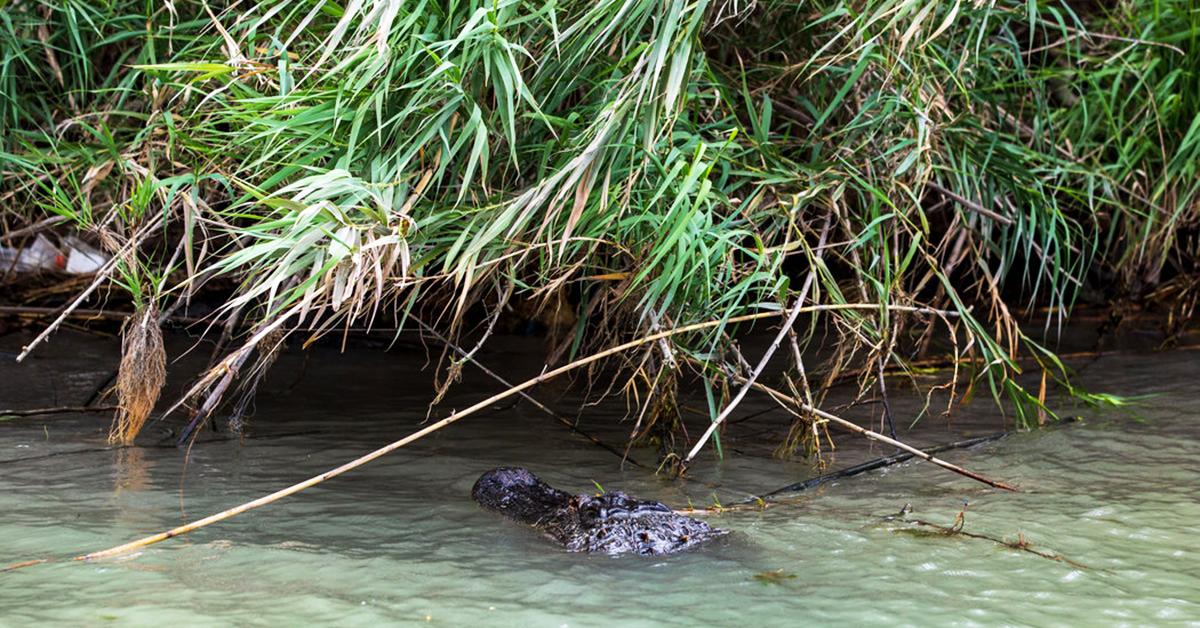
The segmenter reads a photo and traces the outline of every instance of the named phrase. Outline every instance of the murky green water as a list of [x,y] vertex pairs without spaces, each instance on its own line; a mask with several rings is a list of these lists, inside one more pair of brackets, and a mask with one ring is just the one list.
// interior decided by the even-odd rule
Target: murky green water
[[[710,517],[734,534],[698,551],[662,558],[565,554],[536,534],[477,509],[468,495],[476,476],[495,465],[526,465],[554,485],[568,490],[619,489],[676,506],[732,502],[815,475],[810,462],[772,460],[764,440],[782,430],[782,419],[765,416],[740,423],[725,434],[726,462],[707,453],[684,484],[637,469],[619,470],[616,458],[526,408],[500,409],[462,422],[350,473],[273,504],[124,558],[84,563],[61,560],[0,574],[0,626],[788,626],[1200,626],[1200,449],[1195,412],[1200,403],[1200,353],[1185,351],[1105,358],[1084,373],[1091,387],[1119,394],[1156,394],[1137,409],[1140,421],[1118,411],[1071,410],[1084,420],[1069,427],[1015,436],[945,458],[1028,490],[1018,495],[989,488],[919,462],[827,485],[796,504]],[[287,356],[264,387],[248,440],[198,442],[189,459],[174,447],[107,448],[102,416],[0,422],[0,565],[100,550],[228,508],[339,465],[419,427],[429,395],[424,359],[317,349],[305,371],[298,356]],[[64,334],[55,349],[27,366],[0,365],[0,407],[76,404],[115,365],[115,346]],[[909,502],[916,510],[910,517],[951,526],[966,500],[966,532],[1029,542],[1034,549],[1064,556],[1088,569],[1006,548],[987,540],[922,534],[915,526],[883,520]],[[998,430],[1003,425],[987,402],[977,402],[949,425],[929,418],[903,437],[925,445]],[[616,423],[624,404],[587,408],[579,425],[616,442],[631,428]],[[888,453],[845,437],[830,462],[835,469]],[[445,407],[463,407],[494,388],[469,381]],[[510,374],[536,368],[536,364],[502,365]],[[652,463],[654,451],[634,450],[633,455]],[[4,350],[28,339],[8,337]]]

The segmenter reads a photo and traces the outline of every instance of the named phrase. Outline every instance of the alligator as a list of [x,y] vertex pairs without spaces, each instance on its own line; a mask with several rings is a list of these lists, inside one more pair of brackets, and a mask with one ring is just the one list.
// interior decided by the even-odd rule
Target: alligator
[[483,474],[474,485],[471,496],[481,506],[543,532],[572,552],[629,553],[656,555],[678,552],[727,534],[726,530],[714,528],[702,521],[677,514],[662,503],[633,498],[621,491],[573,495],[553,488],[524,468],[497,468]]

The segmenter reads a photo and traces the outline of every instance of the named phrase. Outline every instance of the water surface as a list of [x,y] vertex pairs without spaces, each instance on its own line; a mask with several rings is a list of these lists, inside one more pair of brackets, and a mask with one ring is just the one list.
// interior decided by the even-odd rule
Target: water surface
[[[828,484],[786,505],[706,516],[733,534],[696,551],[668,557],[604,556],[563,553],[540,535],[478,509],[468,496],[475,478],[496,465],[526,465],[554,486],[577,492],[620,489],[673,506],[727,504],[819,474],[810,459],[780,460],[768,455],[788,420],[776,411],[731,426],[724,439],[725,461],[709,450],[696,461],[689,481],[670,480],[630,466],[525,406],[495,408],[295,496],[125,557],[84,563],[62,560],[0,574],[0,626],[594,626],[1200,626],[1200,447],[1194,422],[1200,399],[1200,361],[1195,351],[1114,355],[1088,365],[1083,377],[1091,387],[1118,394],[1153,394],[1130,412],[1064,407],[1079,423],[1012,437],[942,457],[1026,490],[1016,494],[990,488],[919,461]],[[100,415],[0,421],[0,564],[94,552],[220,511],[320,473],[422,427],[430,394],[426,356],[419,352],[316,349],[305,365],[302,353],[286,355],[263,386],[247,438],[229,441],[209,433],[186,454],[169,444],[169,425],[151,424],[140,447],[116,449],[103,442],[109,419]],[[116,366],[116,344],[60,333],[55,348],[27,365],[0,365],[0,407],[33,407],[76,404]],[[1003,429],[1005,419],[982,398],[948,420],[928,416],[902,437],[926,445]],[[539,392],[599,438],[619,444],[630,429],[621,400],[579,410],[579,401],[552,387]],[[944,536],[885,517],[912,503],[911,518],[950,526],[966,502],[966,532],[1025,542],[1086,567],[1051,560],[980,539]],[[828,465],[839,468],[891,452],[842,436]],[[470,377],[443,403],[442,415],[498,389],[484,380]],[[480,358],[513,374],[538,372],[530,357],[495,354]],[[895,399],[892,407],[906,417],[920,408],[916,400]],[[196,354],[171,367],[182,373],[206,356]],[[654,449],[633,449],[633,457],[654,464]],[[29,339],[16,335],[2,339],[10,352]],[[700,416],[687,424],[693,437],[704,427]],[[770,408],[748,401],[744,416]],[[850,416],[868,423],[868,412]]]

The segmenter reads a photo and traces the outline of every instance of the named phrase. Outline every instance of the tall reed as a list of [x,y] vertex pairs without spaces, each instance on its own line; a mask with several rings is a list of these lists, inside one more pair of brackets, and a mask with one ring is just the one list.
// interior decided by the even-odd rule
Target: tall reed
[[[68,2],[13,2],[4,11],[0,73],[0,199],[9,225],[63,214],[79,229],[125,237],[150,217],[167,217],[162,244],[141,246],[142,265],[158,271],[150,300],[197,288],[205,276],[231,276],[241,285],[226,307],[266,319],[295,306],[309,320],[375,319],[380,313],[444,307],[443,326],[457,332],[471,308],[495,306],[494,293],[569,300],[579,311],[572,352],[625,334],[779,308],[810,277],[809,304],[875,303],[878,310],[829,308],[797,331],[806,347],[820,327],[837,332],[837,349],[803,371],[815,391],[849,372],[869,387],[881,386],[880,375],[940,346],[973,366],[954,372],[957,401],[981,387],[1012,404],[1018,424],[1031,424],[1046,410],[1044,397],[1018,382],[1020,356],[1036,357],[1034,372],[1085,399],[1052,351],[1022,327],[1016,309],[1047,306],[1046,327],[1063,321],[1080,295],[1124,303],[1163,298],[1183,321],[1197,301],[1197,166],[1200,162],[1200,17],[1194,0],[1136,3],[892,0],[786,2],[713,0],[319,2],[275,0],[254,4]],[[739,367],[725,326],[654,345],[647,382],[678,376],[672,350],[699,356],[712,366],[707,382]],[[887,307],[918,306],[956,311],[954,323]],[[726,391],[713,383],[714,417]]]

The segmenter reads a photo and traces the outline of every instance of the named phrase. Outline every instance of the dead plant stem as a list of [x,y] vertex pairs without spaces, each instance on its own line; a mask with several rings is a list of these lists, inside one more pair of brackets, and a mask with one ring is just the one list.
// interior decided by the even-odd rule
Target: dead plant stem
[[0,410],[0,420],[5,420],[5,418],[19,418],[55,414],[78,413],[97,413],[116,409],[120,406],[112,405],[105,405],[103,406],[69,406],[46,408],[23,410]]
[[[994,487],[1016,492],[1021,492],[1019,488],[987,478],[983,476],[935,457],[900,441],[861,427],[836,415],[820,410],[784,393],[758,383],[751,383],[751,386],[768,394],[779,400],[786,402],[844,428],[873,440],[891,445],[953,472]],[[732,375],[735,380],[748,381],[743,377]]]
[[127,251],[137,247],[139,242],[153,231],[163,224],[163,215],[161,215],[136,234],[99,269],[93,282],[60,314],[58,318],[37,336],[29,345],[25,346],[16,359],[17,362],[21,362],[31,353],[34,348],[42,342],[59,327],[65,319],[104,282],[115,269]]
[[791,314],[748,378],[741,378],[731,373],[736,379],[743,379],[744,385],[730,402],[712,422],[683,461],[679,468],[680,475],[686,470],[687,466],[703,447],[715,431],[733,411],[739,404],[760,375],[803,309],[802,304],[814,274],[810,272],[803,290],[797,297],[794,303]]
[[926,186],[948,197],[957,203],[976,212],[984,215],[1005,225],[1011,225],[1015,223],[1013,219],[995,212],[948,189],[932,181],[927,181]]
[[0,235],[0,243],[15,239],[28,234],[33,234],[68,220],[67,216],[58,215],[43,220],[26,227],[14,230],[10,232]]
[[[794,323],[803,309],[803,304],[815,279],[816,273],[815,269],[808,272],[803,286],[797,295],[790,315],[742,387],[731,401],[711,423],[693,448],[679,466],[679,474],[682,475],[688,465],[716,430],[740,403],[764,369],[784,339],[793,328]],[[825,244],[832,221],[827,220],[819,238],[818,246]],[[817,258],[821,257],[821,253],[816,253]]]
[[[587,439],[593,443],[622,458],[622,463],[626,460],[639,467],[644,467],[644,465],[611,446],[579,429],[576,425],[540,402],[528,393],[520,392],[520,396],[577,434]],[[453,342],[419,319],[414,317],[413,319],[425,332],[430,334],[460,355],[464,361],[470,363],[501,384],[511,388],[512,384],[497,373],[486,367],[477,359],[470,357],[477,350],[478,346],[469,353]]]

